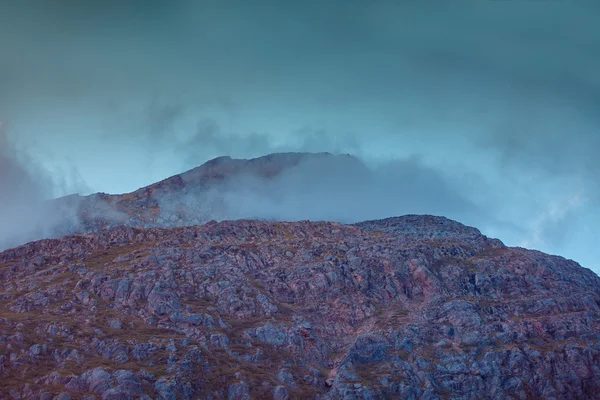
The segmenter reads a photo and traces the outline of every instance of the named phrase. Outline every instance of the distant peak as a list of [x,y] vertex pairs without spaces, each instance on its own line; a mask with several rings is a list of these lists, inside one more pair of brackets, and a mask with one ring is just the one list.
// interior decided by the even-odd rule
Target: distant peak
[[210,160],[203,164],[203,165],[210,166],[218,165],[222,163],[224,163],[228,161],[230,161],[233,159],[229,156],[221,156]]
[[200,166],[210,166],[217,165],[231,161],[234,162],[247,162],[251,164],[261,163],[278,162],[284,162],[297,161],[307,159],[314,159],[342,157],[346,158],[347,157],[355,158],[353,155],[347,154],[334,155],[328,152],[278,152],[248,159],[240,158],[242,159],[233,158],[229,156],[222,156],[209,160]]

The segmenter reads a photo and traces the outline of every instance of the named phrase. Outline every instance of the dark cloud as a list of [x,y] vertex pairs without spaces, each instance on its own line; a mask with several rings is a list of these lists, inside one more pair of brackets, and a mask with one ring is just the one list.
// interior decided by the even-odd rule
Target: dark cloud
[[[574,245],[576,232],[591,232],[591,221],[596,221],[600,199],[598,149],[600,145],[600,56],[599,1],[490,1],[476,2],[320,1],[286,2],[268,1],[103,1],[39,0],[27,2],[3,2],[0,6],[0,113],[14,125],[12,140],[52,173],[53,181],[73,182],[74,174],[59,178],[74,167],[91,190],[126,192],[220,156],[251,157],[277,151],[325,151],[357,154],[371,167],[405,172],[385,173],[399,182],[408,180],[418,197],[403,196],[400,208],[450,212],[452,203],[459,209],[474,208],[480,214],[472,223],[512,244],[523,243],[594,263],[595,258]],[[552,207],[570,208],[559,223],[553,222]],[[441,188],[439,193],[418,185],[412,176]],[[460,205],[448,186],[469,204]],[[593,246],[590,235],[576,239]],[[566,207],[574,197],[582,200]]]

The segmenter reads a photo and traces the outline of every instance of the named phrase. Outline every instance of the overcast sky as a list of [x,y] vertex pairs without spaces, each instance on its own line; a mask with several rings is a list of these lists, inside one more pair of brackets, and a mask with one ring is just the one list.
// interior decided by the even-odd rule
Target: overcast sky
[[[421,203],[435,211],[449,201],[465,209],[450,208],[448,214],[512,245],[520,245],[566,256],[600,273],[600,156],[600,2],[556,0],[390,1],[367,0],[293,1],[117,1],[33,0],[0,4],[0,113],[6,137],[0,136],[0,166],[13,161],[0,175],[5,205],[14,189],[14,170],[31,175],[26,182],[39,182],[39,193],[57,196],[73,192],[127,192],[200,164],[215,156],[253,157],[277,151],[328,151],[354,154],[371,167],[392,171],[390,185],[401,186],[419,176],[422,187],[437,185],[437,190],[420,190]],[[440,186],[452,188],[451,200],[441,194]],[[411,212],[399,205],[396,214]]]

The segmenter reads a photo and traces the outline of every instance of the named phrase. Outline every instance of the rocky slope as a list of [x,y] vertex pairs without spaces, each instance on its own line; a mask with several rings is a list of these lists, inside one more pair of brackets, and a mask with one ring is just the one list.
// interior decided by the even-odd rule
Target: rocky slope
[[[163,229],[123,227],[31,243],[0,254],[0,398],[51,399],[294,399],[571,399],[600,398],[600,278],[572,261],[520,248],[509,248],[474,229],[441,217],[408,216],[351,225],[323,222],[212,221],[204,225]],[[124,204],[153,198],[144,191],[120,199]],[[163,185],[179,185],[177,179]]]

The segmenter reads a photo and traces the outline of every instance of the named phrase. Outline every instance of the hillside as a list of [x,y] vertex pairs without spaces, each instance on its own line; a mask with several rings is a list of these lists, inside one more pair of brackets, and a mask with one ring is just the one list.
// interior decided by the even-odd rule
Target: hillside
[[525,249],[505,247],[500,241],[483,236],[478,230],[441,217],[414,215],[349,225],[326,222],[211,221],[201,226],[169,228],[135,228],[122,226],[103,231],[35,242],[0,253],[0,393],[3,398],[50,399],[127,399],[131,398],[196,399],[301,398],[340,399],[506,399],[510,398],[571,399],[600,397],[600,278],[574,262]]

